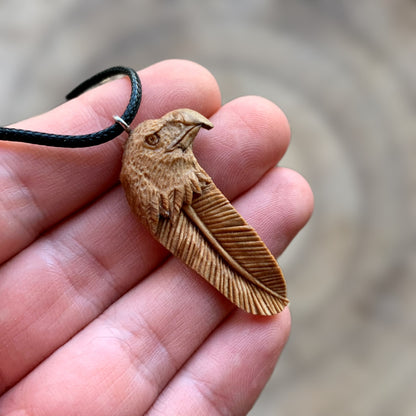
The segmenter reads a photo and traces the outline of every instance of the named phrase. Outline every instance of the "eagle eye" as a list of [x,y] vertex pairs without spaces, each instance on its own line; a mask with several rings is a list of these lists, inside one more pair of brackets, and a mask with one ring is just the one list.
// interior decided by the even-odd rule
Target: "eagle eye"
[[159,143],[160,139],[160,137],[158,133],[157,132],[150,135],[148,135],[145,139],[146,144],[152,147],[154,147]]

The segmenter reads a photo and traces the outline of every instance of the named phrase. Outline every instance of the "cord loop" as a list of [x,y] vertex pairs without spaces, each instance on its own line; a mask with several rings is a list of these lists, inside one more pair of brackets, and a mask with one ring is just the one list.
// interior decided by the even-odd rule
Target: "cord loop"
[[[40,145],[56,147],[76,148],[85,147],[96,146],[111,140],[121,134],[124,130],[123,126],[116,122],[109,127],[94,133],[79,135],[61,135],[18,129],[4,127],[0,127],[0,140],[9,141],[23,142]],[[129,102],[126,109],[120,118],[129,126],[136,115],[140,105],[142,96],[142,89],[140,79],[136,71],[128,67],[120,66],[115,66],[102,71],[86,80],[70,92],[66,97],[67,100],[77,97],[92,87],[116,75],[124,74],[128,76],[131,82],[131,93]]]

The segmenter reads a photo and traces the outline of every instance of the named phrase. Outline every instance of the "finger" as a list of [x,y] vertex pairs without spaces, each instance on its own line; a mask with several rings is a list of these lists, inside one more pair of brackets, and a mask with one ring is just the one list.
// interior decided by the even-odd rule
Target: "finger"
[[289,310],[285,309],[281,314],[270,318],[252,316],[240,311],[234,313],[217,329],[191,358],[168,385],[148,412],[148,416],[172,414],[194,415],[192,414],[246,415],[253,405],[270,376],[288,338],[290,330],[290,317]]
[[[0,246],[0,263],[6,260],[28,245],[42,232],[95,198],[115,183],[118,179],[120,168],[123,138],[120,138],[100,146],[86,149],[61,149],[10,142],[0,142]],[[140,72],[144,94],[137,121],[151,117],[158,117],[164,112],[180,107],[191,107],[208,116],[215,112],[220,106],[220,99],[217,85],[211,74],[199,65],[185,61],[166,61],[150,67]],[[94,89],[76,98],[45,114],[20,123],[15,126],[19,128],[73,135],[97,131],[112,124],[112,116],[123,112],[130,93],[130,85],[128,79],[121,79]]]
[[[121,188],[116,188],[83,212],[37,241],[5,265],[0,273],[0,299],[2,299],[3,318],[0,322],[0,331],[4,336],[3,349],[0,344],[0,363],[3,362],[4,384],[11,385],[98,315],[108,306],[156,267],[167,254],[145,230],[131,214]],[[248,189],[269,169],[276,164],[281,154],[285,151],[289,138],[287,123],[280,110],[273,104],[261,98],[245,97],[230,103],[212,117],[217,135],[197,138],[196,142],[206,142],[211,146],[198,152],[209,151],[211,158],[206,161],[206,166],[231,199]],[[250,116],[253,121],[250,129],[235,120]],[[251,169],[246,168],[242,161],[240,149],[246,145],[255,150],[245,152],[244,161]],[[227,181],[223,176],[223,170],[229,171],[227,175],[233,186],[227,186]]]
[[[242,97],[232,101],[224,106],[212,119],[215,127],[208,132],[202,130],[199,137],[195,142],[194,150],[200,164],[215,180],[216,184],[227,197],[232,198],[236,196],[235,189],[240,189],[241,183],[245,183],[247,189],[254,185],[267,171],[278,163],[286,151],[290,141],[290,130],[288,121],[281,109],[271,102],[261,97]],[[220,129],[216,126],[225,126]],[[232,160],[228,155],[233,155]]]
[[[263,239],[270,250],[275,256],[279,256],[293,239],[300,229],[304,227],[312,214],[314,206],[314,199],[312,191],[307,181],[298,173],[290,169],[280,167],[273,170],[270,175],[266,175],[261,181],[260,185],[253,188],[247,193],[241,196],[235,204],[236,210],[242,210],[244,206],[250,213],[246,218],[249,223],[255,223],[258,234]],[[271,226],[273,224],[276,235],[272,234]],[[281,214],[282,216],[277,221],[275,217]]]
[[[42,409],[44,415],[54,414],[59,407],[61,413],[71,414],[86,406],[101,415],[113,414],[117,410],[117,414],[142,413],[148,409],[168,382],[233,308],[227,300],[207,283],[176,259],[170,259],[166,264],[112,305],[104,314],[57,351],[7,394],[0,403],[0,412],[15,410],[16,403],[28,403],[29,397],[35,397],[29,404]],[[270,171],[258,184],[235,202],[236,207],[260,233],[270,247],[282,247],[274,239],[289,241],[306,221],[311,211],[311,206],[305,208],[302,204],[311,204],[312,200],[304,180],[293,172],[280,167]],[[258,191],[267,202],[270,214],[268,223],[257,215]],[[288,194],[286,202],[279,192],[290,185],[299,189]],[[298,214],[286,208],[286,204],[290,207],[299,207]]]

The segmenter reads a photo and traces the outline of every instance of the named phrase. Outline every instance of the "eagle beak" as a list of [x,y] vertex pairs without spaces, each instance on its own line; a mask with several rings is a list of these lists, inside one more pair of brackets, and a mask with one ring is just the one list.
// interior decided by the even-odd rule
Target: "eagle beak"
[[[176,110],[173,112],[177,118],[177,121],[181,123],[183,127],[179,135],[167,146],[166,151],[171,151],[177,148],[180,148],[184,151],[190,146],[201,128],[210,129],[214,126],[207,118],[195,111],[186,109],[187,110]],[[182,117],[178,117],[179,114]]]
[[208,130],[214,127],[213,123],[209,120],[200,114],[198,113],[199,118],[196,125],[199,126],[200,129],[201,127]]

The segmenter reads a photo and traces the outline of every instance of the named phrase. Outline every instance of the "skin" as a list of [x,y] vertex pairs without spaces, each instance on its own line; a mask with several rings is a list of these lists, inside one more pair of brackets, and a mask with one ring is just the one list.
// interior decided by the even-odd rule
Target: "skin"
[[[124,136],[96,148],[78,149],[56,149],[18,143],[0,142],[0,337],[0,414],[9,416],[46,415],[200,415],[244,415],[251,408],[270,376],[289,335],[290,314],[288,309],[273,317],[252,316],[237,309],[207,283],[166,252],[133,216],[118,182],[123,141]],[[157,118],[174,108],[192,108],[213,120],[216,128],[209,132],[201,131],[194,143],[194,152],[200,163],[241,214],[258,232],[274,255],[279,255],[308,220],[312,212],[313,198],[307,182],[296,172],[276,166],[289,145],[290,131],[286,117],[274,104],[260,97],[243,97],[221,106],[219,89],[212,75],[196,64],[184,61],[164,61],[139,72],[143,84],[144,98],[134,125],[146,118]],[[70,134],[78,134],[98,130],[112,122],[111,115],[121,113],[129,96],[129,80],[121,79],[101,86],[45,114],[17,124],[19,128]]]

